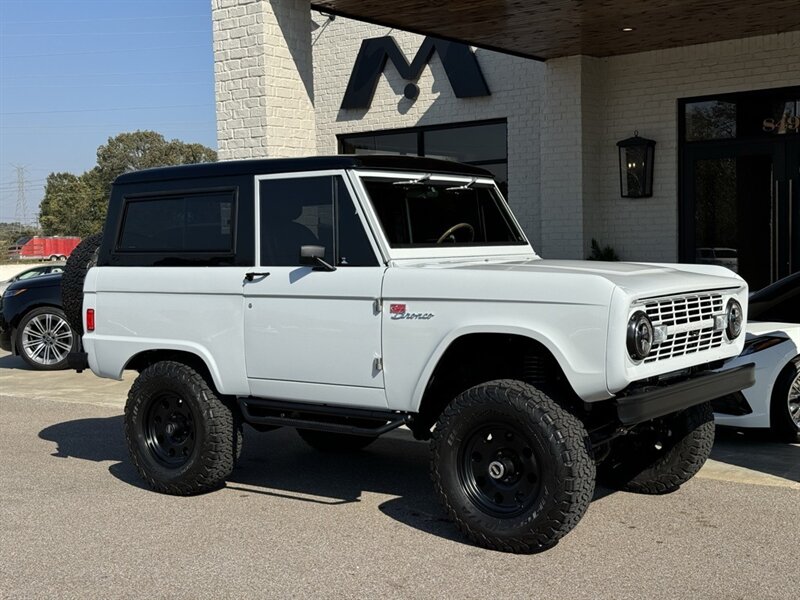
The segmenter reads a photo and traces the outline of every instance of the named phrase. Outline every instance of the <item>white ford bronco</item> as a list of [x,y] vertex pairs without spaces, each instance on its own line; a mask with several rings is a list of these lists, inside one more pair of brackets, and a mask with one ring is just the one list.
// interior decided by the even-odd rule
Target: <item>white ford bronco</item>
[[527,553],[550,547],[577,524],[592,499],[596,477],[633,492],[662,493],[676,489],[698,471],[710,452],[714,431],[710,400],[753,385],[753,365],[726,370],[723,363],[743,350],[747,283],[725,268],[705,265],[666,265],[543,260],[534,252],[489,173],[481,168],[431,159],[379,156],[342,156],[226,162],[148,170],[119,176],[113,187],[104,233],[88,240],[71,256],[64,282],[65,310],[82,337],[83,351],[69,356],[73,367],[118,380],[126,369],[138,370],[125,407],[125,434],[133,464],[152,489],[169,494],[197,494],[225,485],[241,449],[242,423],[260,431],[289,426],[317,450],[358,450],[392,429],[405,425],[417,439],[431,439],[431,479],[449,516],[472,541],[489,548]]

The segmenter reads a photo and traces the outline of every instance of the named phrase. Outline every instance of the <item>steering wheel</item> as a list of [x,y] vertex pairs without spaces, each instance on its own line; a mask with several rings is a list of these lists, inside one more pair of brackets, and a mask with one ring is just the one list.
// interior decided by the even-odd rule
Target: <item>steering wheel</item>
[[436,244],[441,244],[450,236],[458,230],[465,228],[469,230],[470,234],[470,242],[474,241],[475,235],[475,230],[473,226],[465,222],[461,222],[447,229],[437,240]]

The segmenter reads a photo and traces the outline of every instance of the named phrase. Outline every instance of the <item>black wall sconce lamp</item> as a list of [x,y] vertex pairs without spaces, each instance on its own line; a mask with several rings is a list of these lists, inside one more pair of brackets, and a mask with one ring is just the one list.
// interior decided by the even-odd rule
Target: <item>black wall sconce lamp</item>
[[643,198],[652,196],[654,153],[655,141],[637,136],[639,131],[634,131],[634,136],[617,142],[619,153],[620,185],[620,192],[622,197],[631,198]]

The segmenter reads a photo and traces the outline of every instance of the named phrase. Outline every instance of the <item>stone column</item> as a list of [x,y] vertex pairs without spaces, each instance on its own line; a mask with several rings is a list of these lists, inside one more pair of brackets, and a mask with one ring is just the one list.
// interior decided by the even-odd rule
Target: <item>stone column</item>
[[567,258],[578,259],[587,257],[590,240],[585,239],[584,233],[592,219],[598,218],[597,204],[599,200],[599,158],[603,111],[602,74],[603,64],[601,60],[585,56],[573,56],[549,60],[546,64],[541,117],[541,215],[541,254],[546,258]]
[[310,7],[309,0],[212,0],[218,152],[221,160],[266,157],[290,157],[316,154],[316,147]]

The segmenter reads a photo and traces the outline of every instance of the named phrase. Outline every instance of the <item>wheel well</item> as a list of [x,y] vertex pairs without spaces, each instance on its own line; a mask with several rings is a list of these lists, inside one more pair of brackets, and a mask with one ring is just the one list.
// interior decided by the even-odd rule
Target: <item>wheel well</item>
[[584,411],[584,405],[572,388],[558,362],[552,354],[543,344],[525,336],[505,334],[481,333],[466,335],[454,340],[440,359],[428,382],[412,428],[417,437],[426,437],[446,405],[458,394],[478,384],[495,379],[517,379],[533,385],[550,395],[554,401],[571,412],[578,413]]
[[155,363],[165,361],[172,361],[181,363],[190,367],[203,377],[207,384],[216,391],[216,387],[208,367],[202,358],[189,352],[176,350],[148,350],[140,353],[131,358],[125,366],[124,370],[135,370],[140,372]]

